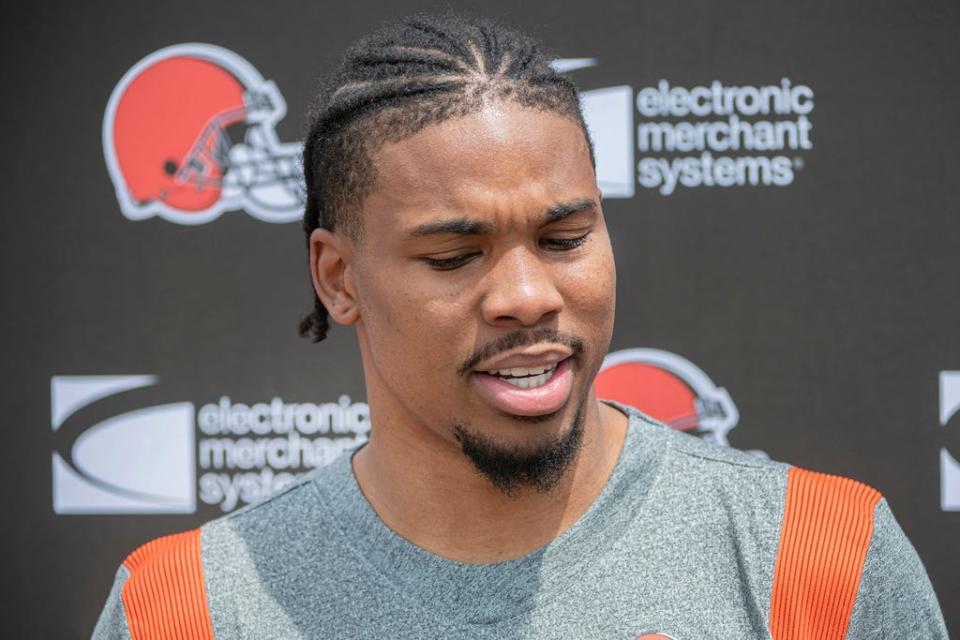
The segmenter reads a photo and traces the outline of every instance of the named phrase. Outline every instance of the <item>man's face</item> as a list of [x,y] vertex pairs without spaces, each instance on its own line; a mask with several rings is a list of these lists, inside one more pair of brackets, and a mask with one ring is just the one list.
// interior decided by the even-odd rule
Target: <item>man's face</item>
[[397,143],[386,144],[374,157],[378,183],[362,205],[364,236],[353,252],[347,272],[359,310],[358,328],[369,396],[383,414],[416,426],[428,441],[460,447],[464,433],[483,447],[516,455],[536,455],[568,437],[592,396],[592,383],[609,345],[614,317],[615,268],[587,143],[579,126],[568,117],[495,101],[474,114],[433,125]]

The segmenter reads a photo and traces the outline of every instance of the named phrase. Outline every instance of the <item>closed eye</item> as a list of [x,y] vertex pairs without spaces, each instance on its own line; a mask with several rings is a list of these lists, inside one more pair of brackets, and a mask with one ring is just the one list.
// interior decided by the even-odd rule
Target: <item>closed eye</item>
[[588,238],[590,231],[580,236],[573,238],[543,238],[540,245],[548,249],[556,251],[569,251],[584,244]]
[[482,255],[478,252],[474,252],[459,255],[447,258],[435,258],[423,257],[422,260],[432,268],[437,270],[444,271],[452,270],[464,265],[477,256]]
[[[450,271],[465,265],[483,253],[480,252],[472,252],[445,258],[438,258],[424,257],[420,258],[431,268],[440,271]],[[587,241],[590,231],[582,235],[572,238],[544,238],[540,240],[540,244],[543,248],[553,251],[569,251],[583,245]]]

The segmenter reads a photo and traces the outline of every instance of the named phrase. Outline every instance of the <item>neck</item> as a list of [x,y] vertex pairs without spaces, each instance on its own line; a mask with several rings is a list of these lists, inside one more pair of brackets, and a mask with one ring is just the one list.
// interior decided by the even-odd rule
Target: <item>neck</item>
[[498,562],[522,556],[550,542],[577,521],[602,491],[616,463],[626,433],[627,419],[620,411],[598,402],[591,390],[585,405],[582,446],[558,483],[548,492],[540,492],[533,488],[519,488],[508,496],[477,471],[455,443],[442,439],[413,424],[372,413],[374,427],[370,440],[353,458],[353,470],[362,491],[380,518],[397,534],[427,551],[452,560],[468,563]]

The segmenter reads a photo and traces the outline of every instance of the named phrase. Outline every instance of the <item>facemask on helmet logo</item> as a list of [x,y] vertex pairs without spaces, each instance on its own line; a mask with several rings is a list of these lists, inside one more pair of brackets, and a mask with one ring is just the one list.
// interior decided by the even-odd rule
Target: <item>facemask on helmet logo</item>
[[595,389],[598,397],[614,400],[634,407],[673,428],[691,433],[713,443],[728,446],[727,433],[738,424],[739,413],[728,392],[714,383],[704,371],[688,360],[670,352],[653,349],[628,349],[608,354],[595,381]]
[[249,62],[229,50],[207,44],[182,44],[161,49],[141,60],[123,76],[110,96],[103,123],[103,142],[106,161],[123,214],[134,221],[158,215],[175,223],[196,224],[211,221],[227,210],[244,210],[259,219],[271,222],[287,222],[301,218],[304,199],[299,143],[280,143],[274,127],[286,112],[286,105],[274,82],[265,80]]

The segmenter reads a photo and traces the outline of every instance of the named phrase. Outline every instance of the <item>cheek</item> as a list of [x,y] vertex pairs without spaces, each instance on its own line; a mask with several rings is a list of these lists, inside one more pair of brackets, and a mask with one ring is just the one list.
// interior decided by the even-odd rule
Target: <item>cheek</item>
[[473,326],[467,321],[466,296],[459,290],[448,291],[410,273],[402,273],[394,269],[395,277],[366,280],[362,291],[360,308],[363,326],[370,348],[370,354],[381,374],[396,391],[402,394],[423,395],[421,387],[443,377],[449,378],[468,354],[462,352],[468,348]]
[[583,362],[584,379],[592,382],[598,372],[609,349],[613,333],[615,310],[616,274],[612,254],[608,253],[592,260],[588,268],[581,270],[567,279],[564,294],[567,301],[566,307],[572,320],[568,329],[585,341],[586,350]]
[[608,251],[599,251],[589,259],[575,264],[563,276],[564,287],[563,293],[568,305],[579,315],[591,314],[584,319],[590,323],[590,327],[600,330],[611,322],[615,304],[616,276],[612,254]]
[[418,278],[411,274],[402,274],[392,278],[380,278],[371,283],[364,293],[361,309],[365,324],[370,332],[376,331],[377,337],[388,338],[390,342],[401,340],[407,340],[413,343],[430,342],[439,342],[443,335],[463,330],[465,298],[462,290],[445,290],[424,278]]

